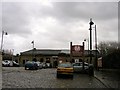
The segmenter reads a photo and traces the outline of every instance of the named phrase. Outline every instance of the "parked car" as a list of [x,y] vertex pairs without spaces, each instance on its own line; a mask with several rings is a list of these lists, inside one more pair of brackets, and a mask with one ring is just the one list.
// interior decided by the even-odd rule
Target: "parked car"
[[17,61],[12,61],[13,67],[19,67],[19,63],[15,62]]
[[52,68],[51,63],[46,63],[47,68],[51,68],[51,66]]
[[42,64],[42,68],[45,68],[43,69],[47,68],[47,65],[44,61]]
[[42,69],[42,63],[38,61],[34,63],[37,63],[38,69]]
[[92,65],[93,64],[89,64],[85,62],[84,63],[84,71],[83,68],[83,62],[76,62],[78,63],[73,63],[73,68],[74,72],[81,72],[88,73],[90,65],[91,67]]
[[30,69],[37,70],[38,68],[38,64],[34,61],[27,61],[25,64],[25,70]]
[[59,63],[57,69],[57,75],[56,75],[58,79],[61,75],[68,75],[72,77],[73,79],[73,67],[71,63],[67,62],[62,62],[64,63]]
[[8,60],[3,60],[2,62],[2,66],[5,67],[6,67],[10,66],[11,62]]

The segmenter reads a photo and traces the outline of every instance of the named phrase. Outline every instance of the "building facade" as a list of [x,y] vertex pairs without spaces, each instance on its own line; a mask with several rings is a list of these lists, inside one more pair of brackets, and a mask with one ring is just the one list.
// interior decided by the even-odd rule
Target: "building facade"
[[[81,62],[83,59],[84,61],[89,63],[89,51],[85,50],[84,55],[85,56],[73,56],[70,54],[70,50],[68,49],[59,50],[45,49],[31,49],[33,50],[24,51],[26,52],[21,52],[19,58],[18,57],[16,58],[20,60],[18,60],[21,66],[24,66],[25,62],[30,61],[38,61],[47,63],[51,63],[52,67],[56,67],[60,61],[65,62],[70,62],[72,63],[77,62]],[[95,52],[96,52],[95,50],[92,51],[93,55],[93,62],[91,63],[94,63]],[[98,51],[97,51],[97,54],[99,54]]]

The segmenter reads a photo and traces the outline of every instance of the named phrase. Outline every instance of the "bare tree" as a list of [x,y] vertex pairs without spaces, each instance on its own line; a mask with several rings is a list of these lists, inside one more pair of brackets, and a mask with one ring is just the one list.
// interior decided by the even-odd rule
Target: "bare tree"
[[104,68],[119,68],[120,70],[120,43],[118,42],[100,42],[98,46],[98,48],[102,57],[103,57],[102,60],[103,62],[102,63]]
[[114,52],[115,51],[120,49],[120,43],[116,42],[100,42],[98,46],[98,50],[99,50],[101,55],[104,56],[105,56]]

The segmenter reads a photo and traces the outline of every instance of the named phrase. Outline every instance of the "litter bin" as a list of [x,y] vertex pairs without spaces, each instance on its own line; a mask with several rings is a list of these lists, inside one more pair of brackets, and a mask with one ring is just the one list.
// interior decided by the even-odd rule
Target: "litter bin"
[[94,67],[93,66],[89,66],[89,71],[88,72],[89,76],[94,76]]

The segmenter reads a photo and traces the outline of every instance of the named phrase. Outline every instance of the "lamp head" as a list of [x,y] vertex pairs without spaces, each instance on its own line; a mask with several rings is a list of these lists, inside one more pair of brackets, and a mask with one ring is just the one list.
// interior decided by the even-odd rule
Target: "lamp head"
[[86,41],[86,39],[83,40]]
[[5,31],[5,35],[8,35],[7,31],[6,33]]
[[92,22],[92,18],[90,18],[90,23],[88,24],[92,25],[95,23]]

